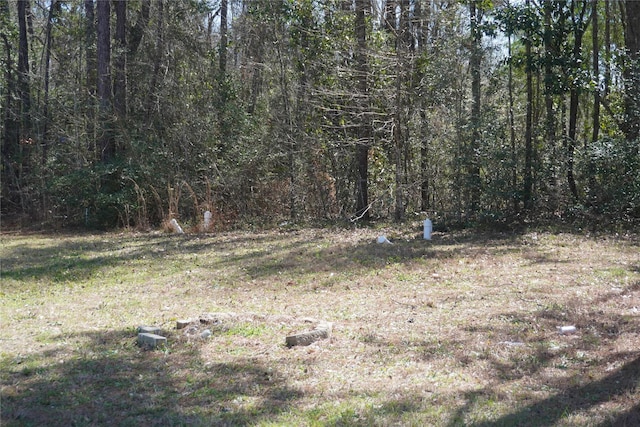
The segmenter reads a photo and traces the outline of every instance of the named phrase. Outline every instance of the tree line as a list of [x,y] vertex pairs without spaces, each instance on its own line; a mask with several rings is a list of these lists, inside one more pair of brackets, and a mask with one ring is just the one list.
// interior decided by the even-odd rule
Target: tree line
[[640,2],[617,0],[0,0],[0,104],[2,167],[1,211],[4,218],[96,227],[152,227],[175,218],[197,228],[205,211],[212,212],[214,230],[250,224],[326,219],[356,222],[376,218],[403,220],[428,215],[440,223],[461,225],[543,219],[550,220],[599,219],[636,222],[640,219]]

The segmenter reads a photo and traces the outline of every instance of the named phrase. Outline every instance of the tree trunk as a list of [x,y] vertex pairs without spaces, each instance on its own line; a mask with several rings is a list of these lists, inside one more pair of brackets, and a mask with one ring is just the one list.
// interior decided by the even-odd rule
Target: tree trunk
[[600,73],[599,64],[599,59],[598,24],[598,14],[597,12],[598,0],[592,0],[592,24],[593,66],[593,73],[596,83],[594,93],[594,100],[593,121],[592,142],[596,142],[599,138],[600,122],[600,93],[599,82],[598,82]]
[[226,73],[227,60],[228,38],[227,30],[228,10],[228,0],[221,0],[220,13],[220,35],[219,58],[219,69],[221,81],[223,79]]
[[[420,128],[421,139],[420,152],[420,177],[421,211],[426,212],[430,209],[430,187],[428,169],[429,165],[428,134],[429,136],[425,101],[423,96],[419,98],[421,123]],[[416,26],[416,41],[418,52],[426,51],[428,37],[429,25],[428,27],[430,8],[430,0],[423,6],[422,1],[418,1],[415,5],[415,18]],[[437,35],[433,34],[434,38]]]
[[[6,54],[4,74],[5,78],[5,84],[3,106],[0,110],[4,113],[2,118],[3,122],[2,147],[3,178],[5,178],[4,174],[10,167],[9,163],[13,158],[13,154],[18,145],[18,130],[12,113],[13,105],[12,101],[15,90],[15,82],[13,76],[13,61],[11,53],[11,45],[7,33],[4,32],[4,27],[0,31],[0,38],[2,38]],[[9,5],[8,0],[0,0],[0,18],[9,22]],[[3,179],[2,184],[7,182]]]
[[159,76],[165,49],[164,44],[164,0],[158,0],[154,2],[157,6],[158,14],[156,25],[156,40],[155,53],[153,61],[153,72],[150,80],[149,91],[145,105],[146,105],[146,112],[148,119],[153,118],[154,102],[157,98],[157,89]]
[[512,49],[512,34],[508,33],[508,56],[509,60],[508,67],[508,113],[509,129],[511,149],[511,168],[512,170],[511,183],[513,195],[512,196],[513,209],[514,213],[517,213],[519,209],[519,200],[517,196],[517,159],[516,140],[515,129],[514,106],[513,83],[513,72]]
[[396,32],[395,42],[396,58],[395,101],[395,111],[393,117],[393,136],[395,151],[395,203],[394,218],[397,222],[404,220],[405,210],[405,203],[404,186],[405,182],[403,161],[406,141],[405,130],[405,119],[404,115],[405,103],[403,92],[403,87],[405,83],[405,59],[408,54],[406,47],[406,36],[408,32],[409,17],[407,16],[409,12],[409,6],[405,0],[400,2],[400,24]]
[[96,28],[94,8],[94,0],[85,0],[84,4],[85,16],[85,44],[86,78],[86,84],[88,96],[86,101],[87,109],[86,125],[89,144],[87,148],[93,152],[97,152],[96,137],[95,106],[95,98],[97,86],[97,70],[96,47]]
[[110,36],[110,0],[97,0],[97,94],[99,102],[100,120],[101,124],[100,128],[99,147],[100,151],[99,155],[100,161],[104,163],[109,161],[114,157],[115,153],[114,145],[110,123],[111,119],[112,98],[111,91],[110,53],[111,49]]
[[420,187],[421,201],[420,208],[422,212],[428,212],[431,207],[430,202],[430,189],[428,168],[429,168],[428,132],[428,124],[425,110],[423,107],[420,113],[421,119],[421,134],[420,157],[420,175],[421,183]]
[[553,41],[551,14],[552,3],[548,1],[543,3],[544,13],[544,74],[545,92],[544,96],[545,100],[546,117],[545,128],[545,138],[548,149],[550,151],[549,160],[549,189],[550,193],[551,209],[555,210],[557,206],[557,160],[556,133],[555,135],[556,124],[554,108],[554,82],[555,76],[553,70],[553,63],[555,52]]
[[479,156],[481,133],[481,78],[482,44],[482,31],[480,27],[483,11],[477,6],[477,0],[470,0],[469,5],[470,10],[471,42],[471,47],[470,64],[472,100],[470,121],[472,133],[469,147],[468,160],[468,179],[470,195],[470,203],[468,216],[475,217],[479,207],[480,192],[481,184],[479,161]]
[[58,0],[52,0],[50,6],[48,14],[46,29],[45,60],[44,93],[43,112],[44,124],[42,138],[42,156],[41,163],[44,167],[46,163],[48,154],[49,138],[49,98],[50,76],[50,61],[51,55],[52,35],[53,19],[57,8],[59,8],[60,4]]
[[640,136],[640,1],[630,0],[626,0],[625,5],[626,24],[625,27],[625,43],[628,57],[626,65],[623,71],[623,78],[625,85],[625,95],[624,99],[625,113],[625,119],[623,132],[629,141],[636,141]]
[[606,99],[609,94],[611,82],[611,31],[610,26],[611,22],[610,9],[610,0],[605,0],[605,32],[604,36],[605,50],[605,57],[604,64],[605,68],[604,75],[604,83],[603,98]]
[[[127,48],[128,48],[127,55],[134,55],[137,51],[142,40],[143,35],[149,21],[151,2],[151,0],[142,0],[141,11],[137,18],[134,26],[130,28]],[[93,0],[86,0],[91,1]]]
[[[533,178],[532,172],[533,154],[532,129],[533,121],[533,81],[532,58],[532,49],[530,37],[525,41],[526,69],[526,108],[525,131],[525,158],[523,184],[523,195],[524,209],[529,211],[532,206]],[[530,4],[530,0],[526,0],[527,8]]]
[[[279,72],[280,92],[282,103],[283,114],[282,119],[286,141],[289,179],[289,213],[291,219],[295,219],[299,216],[298,205],[298,175],[297,164],[298,139],[295,133],[295,124],[292,109],[290,105],[289,82],[286,64],[286,53],[282,51],[283,44],[278,39],[279,24],[274,27],[275,38],[275,47],[279,65]],[[221,122],[223,137],[225,140],[225,128]],[[220,115],[221,121],[224,117],[224,110],[220,110]],[[220,78],[224,80],[224,75],[221,68]],[[224,88],[224,81],[221,80],[221,88]]]
[[357,87],[361,101],[359,107],[360,122],[355,152],[355,156],[357,172],[356,185],[356,217],[367,220],[370,216],[369,210],[368,189],[368,159],[370,143],[372,134],[370,121],[368,113],[369,103],[368,63],[367,54],[366,24],[365,13],[367,6],[369,0],[355,0],[355,37],[357,42],[356,57]]
[[113,0],[116,17],[115,46],[115,54],[113,70],[114,74],[114,85],[113,89],[114,109],[119,121],[126,118],[127,103],[126,98],[126,72],[127,44],[126,39],[127,17],[127,8],[125,0]]
[[[13,101],[17,91],[14,73],[14,64],[12,54],[12,47],[9,40],[9,35],[4,32],[5,28],[0,28],[0,37],[3,42],[6,56],[4,73],[5,83],[3,105],[0,109],[3,113],[3,129],[1,145],[2,159],[1,178],[3,202],[1,206],[2,211],[16,211],[18,207],[22,206],[22,197],[20,189],[18,165],[19,161],[19,124],[15,118],[14,103]],[[0,0],[0,17],[9,21],[9,5],[7,0]]]
[[[596,81],[593,102],[593,116],[592,143],[596,143],[599,139],[600,121],[600,93],[599,78],[600,74],[599,63],[599,43],[598,39],[599,35],[598,20],[598,0],[592,0],[592,59],[594,80]],[[595,180],[593,162],[591,155],[588,160],[589,178],[588,176],[589,188],[589,195],[588,204],[594,203],[595,187]]]
[[[574,174],[574,155],[576,143],[577,129],[577,122],[579,107],[579,98],[580,90],[578,84],[572,84],[570,91],[569,118],[569,127],[566,142],[567,155],[566,172],[567,182],[571,193],[574,199],[578,200],[579,196]],[[573,67],[580,67],[582,43],[583,37],[586,27],[583,22],[587,6],[586,0],[581,0],[582,7],[579,15],[577,18],[574,11],[575,2],[572,2],[572,14],[574,37],[574,43],[572,57]]]
[[[18,62],[18,88],[21,105],[20,113],[21,121],[20,138],[24,141],[31,137],[31,102],[29,70],[29,54],[26,17],[30,2],[27,0],[17,2],[18,10],[19,39]],[[21,144],[24,146],[29,144]]]

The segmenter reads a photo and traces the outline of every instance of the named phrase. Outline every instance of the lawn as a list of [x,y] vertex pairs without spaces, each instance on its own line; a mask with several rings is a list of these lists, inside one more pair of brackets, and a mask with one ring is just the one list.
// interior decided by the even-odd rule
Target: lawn
[[[640,426],[640,235],[595,235],[533,231],[514,233],[439,232],[429,242],[421,239],[418,227],[407,225],[356,229],[303,229],[175,235],[160,233],[54,234],[0,234],[0,253],[2,274],[0,356],[1,416],[2,426],[159,425],[426,426]],[[285,336],[312,329],[315,321],[333,322],[332,336],[307,346],[285,347]],[[168,341],[166,346],[152,351],[136,345],[137,326],[161,326]],[[189,328],[176,330],[176,320],[196,319]],[[393,244],[376,244],[376,237],[384,233]],[[575,326],[575,333],[559,334],[561,326]],[[205,325],[197,320],[206,315],[215,321]],[[200,336],[205,327],[212,332],[208,339]]]

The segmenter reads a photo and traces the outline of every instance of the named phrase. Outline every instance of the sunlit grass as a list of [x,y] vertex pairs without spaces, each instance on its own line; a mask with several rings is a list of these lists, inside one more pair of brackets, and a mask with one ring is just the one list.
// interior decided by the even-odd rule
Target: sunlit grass
[[[640,399],[640,352],[637,347],[640,322],[640,251],[637,237],[606,238],[536,232],[516,234],[435,233],[432,242],[423,241],[409,228],[383,226],[379,229],[241,233],[213,235],[119,234],[45,236],[2,236],[0,251],[2,262],[0,369],[3,425],[148,425],[424,425],[596,425],[631,417]],[[313,327],[310,319],[333,321],[333,336],[306,347],[285,348],[284,337]],[[169,340],[166,348],[150,352],[136,346],[136,326],[160,325]],[[198,326],[191,336],[174,328],[177,319],[196,318],[206,313],[224,313],[218,323]],[[576,335],[558,335],[557,326],[576,325]],[[374,239],[384,232],[394,244],[378,246]],[[213,333],[207,339],[199,335],[206,327]]]

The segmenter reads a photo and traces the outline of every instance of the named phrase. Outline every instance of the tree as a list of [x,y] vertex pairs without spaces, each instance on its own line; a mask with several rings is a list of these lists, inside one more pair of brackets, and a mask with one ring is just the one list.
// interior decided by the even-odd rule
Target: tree
[[568,71],[570,78],[570,84],[569,121],[567,137],[565,141],[565,146],[567,159],[566,164],[566,176],[570,191],[575,200],[579,199],[578,191],[574,173],[574,154],[576,145],[578,113],[579,109],[579,98],[582,82],[580,76],[582,57],[582,45],[583,37],[590,19],[585,19],[585,15],[588,8],[587,0],[580,0],[580,10],[576,13],[576,4],[577,0],[572,0],[571,5],[571,16],[573,35],[574,39],[571,60],[571,66]]
[[369,211],[368,178],[368,159],[372,133],[370,119],[367,113],[369,109],[369,71],[367,55],[367,29],[365,15],[369,0],[355,0],[355,25],[354,32],[357,45],[355,53],[358,95],[360,102],[358,106],[360,121],[358,132],[358,138],[356,142],[355,154],[357,174],[356,187],[356,217],[368,219],[370,215]]
[[20,139],[23,142],[31,138],[31,99],[29,57],[29,45],[27,35],[27,24],[26,17],[29,6],[29,1],[25,0],[17,2],[18,14],[19,36],[18,65],[18,84],[19,96],[21,103],[21,109],[20,114],[21,120]]
[[[524,203],[529,218],[549,214],[573,215],[586,202],[592,212],[607,212],[596,204],[608,203],[612,212],[635,212],[638,183],[625,184],[625,177],[637,175],[638,101],[638,2],[581,0],[508,2],[485,0],[309,0],[159,1],[90,0],[34,2],[0,0],[0,99],[2,115],[2,210],[19,213],[45,212],[80,223],[102,211],[109,213],[93,224],[158,224],[170,214],[197,222],[206,207],[228,223],[259,218],[270,222],[320,217],[362,219],[381,216],[400,220],[421,209],[437,220],[459,222],[487,218],[508,222]],[[494,38],[493,24],[498,24],[505,37]],[[189,190],[190,197],[179,200],[180,188]]]
[[97,87],[97,69],[96,46],[96,30],[95,5],[93,0],[84,0],[85,26],[85,37],[84,41],[85,61],[85,71],[86,103],[87,107],[86,112],[87,116],[86,118],[87,148],[95,153],[98,152],[95,138],[96,134],[95,111],[95,99]]
[[99,140],[99,159],[104,163],[112,160],[115,155],[115,148],[110,123],[111,119],[112,103],[111,66],[110,64],[111,52],[110,9],[110,0],[97,0],[97,96],[98,96],[101,125]]
[[116,17],[116,26],[114,45],[115,56],[113,67],[114,74],[113,83],[113,98],[114,110],[119,120],[123,120],[126,116],[127,105],[126,98],[126,73],[127,51],[126,31],[127,29],[127,6],[125,0],[113,0]]
[[49,126],[50,122],[49,111],[50,69],[52,44],[53,40],[52,32],[54,15],[61,5],[59,1],[55,0],[52,0],[50,6],[47,18],[45,50],[45,65],[44,88],[44,99],[43,108],[44,128],[42,134],[43,144],[41,161],[43,167],[47,160],[49,140]]
[[[524,177],[523,184],[523,200],[525,210],[530,210],[532,206],[533,182],[533,88],[533,59],[532,55],[533,33],[531,26],[525,36],[525,40],[526,96],[525,143]],[[530,0],[526,0],[526,7],[530,8]]]
[[477,0],[470,0],[469,4],[471,43],[471,52],[469,65],[471,77],[471,89],[472,95],[470,123],[471,121],[471,139],[469,147],[468,160],[468,175],[470,191],[470,203],[469,208],[471,216],[475,216],[479,206],[479,201],[481,190],[481,182],[479,160],[479,155],[481,140],[481,80],[482,46],[482,27],[483,11],[481,3]]
[[15,68],[12,52],[12,43],[14,38],[15,28],[11,20],[8,0],[0,0],[0,37],[3,43],[4,54],[1,59],[4,70],[4,91],[2,100],[3,126],[1,151],[2,155],[2,208],[4,212],[10,210],[16,211],[24,207],[20,189],[20,180],[19,155],[20,151],[19,136],[19,125],[14,100],[16,93],[16,85]]
[[395,79],[392,134],[395,162],[395,199],[394,220],[401,221],[405,216],[406,200],[405,202],[406,170],[405,164],[406,158],[406,148],[408,137],[407,115],[405,111],[407,102],[406,92],[408,60],[411,54],[409,4],[407,0],[403,0],[398,3],[399,11],[398,24],[396,28],[395,6],[391,8],[393,13],[387,12],[387,26],[391,28],[394,37],[395,57]]
[[623,122],[623,131],[629,141],[636,141],[640,136],[640,2],[632,0],[626,0],[624,4],[626,20],[624,30],[624,37],[627,56],[625,65],[623,69],[623,74],[625,89],[624,105],[625,111],[625,118]]
[[223,80],[226,73],[227,65],[226,66],[227,60],[228,38],[227,30],[228,18],[228,0],[221,0],[220,13],[220,35],[219,58],[219,71],[221,80]]
[[552,207],[557,207],[557,190],[558,182],[557,159],[558,153],[556,141],[556,129],[557,123],[556,116],[556,112],[554,108],[554,96],[557,94],[555,70],[554,71],[555,59],[559,49],[557,45],[558,37],[554,37],[554,30],[552,24],[552,15],[555,6],[553,2],[549,1],[544,1],[542,5],[544,16],[544,28],[543,32],[544,54],[544,88],[545,110],[545,137],[547,148],[549,151],[549,188]]

